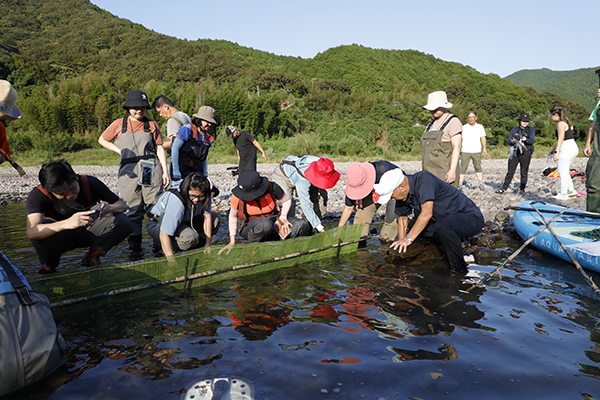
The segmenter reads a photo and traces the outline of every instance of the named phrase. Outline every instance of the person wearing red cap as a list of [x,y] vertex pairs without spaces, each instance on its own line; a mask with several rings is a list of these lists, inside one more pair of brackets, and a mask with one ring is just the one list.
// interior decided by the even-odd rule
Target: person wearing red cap
[[[21,118],[22,114],[18,106],[15,104],[18,96],[16,91],[8,81],[4,80],[0,80],[0,119],[11,120],[15,120]],[[0,164],[4,162],[11,155],[4,124],[0,121]]]
[[[344,226],[348,221],[353,211],[356,210],[353,224],[364,224],[361,236],[365,236],[368,234],[369,226],[376,212],[381,205],[375,202],[379,197],[374,191],[374,184],[379,183],[383,174],[387,171],[398,168],[397,166],[387,161],[379,161],[360,163],[354,163],[350,165],[346,173],[346,181],[347,179],[345,202],[338,226]],[[391,199],[387,204],[385,219],[380,235],[381,240],[386,241],[392,241],[396,238],[397,232],[397,219],[394,211],[395,207],[395,200]]]
[[[292,198],[292,192],[295,187],[300,202],[300,206],[306,218],[314,229],[319,232],[323,232],[324,228],[320,221],[326,213],[327,199],[327,194],[326,190],[334,187],[340,177],[340,173],[335,170],[333,162],[325,157],[319,157],[308,155],[301,156],[287,156],[274,170],[272,176],[272,180],[279,185],[290,198]],[[293,199],[288,216],[295,216],[295,206]]]

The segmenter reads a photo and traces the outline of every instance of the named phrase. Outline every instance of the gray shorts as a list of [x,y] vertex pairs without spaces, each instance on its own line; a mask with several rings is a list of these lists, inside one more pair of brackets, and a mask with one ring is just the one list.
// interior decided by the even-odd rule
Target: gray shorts
[[476,173],[482,173],[481,162],[481,153],[461,153],[461,165],[460,174],[465,175],[471,159],[473,161],[473,165]]

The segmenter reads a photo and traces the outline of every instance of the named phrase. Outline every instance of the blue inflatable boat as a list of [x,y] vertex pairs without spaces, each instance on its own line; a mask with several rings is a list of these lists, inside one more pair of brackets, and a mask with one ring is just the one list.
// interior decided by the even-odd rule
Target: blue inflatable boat
[[[586,212],[573,209],[569,209],[550,224],[554,231],[561,241],[582,267],[600,273],[600,240],[582,237],[572,234],[576,232],[591,231],[600,228],[600,214]],[[532,202],[548,222],[567,207],[540,202],[525,201],[515,208],[513,220],[514,226],[519,235],[526,240],[533,236],[539,229],[545,225],[539,214],[533,209]],[[548,228],[546,228],[535,237],[531,244],[537,248],[569,262],[573,262],[563,250]]]

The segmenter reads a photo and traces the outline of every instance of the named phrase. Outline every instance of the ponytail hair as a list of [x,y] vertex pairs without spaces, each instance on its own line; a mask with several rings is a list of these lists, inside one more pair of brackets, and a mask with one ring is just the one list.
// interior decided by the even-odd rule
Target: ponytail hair
[[563,107],[559,106],[553,106],[550,110],[550,114],[553,115],[558,115],[559,117],[559,121],[561,121],[566,122],[569,128],[573,126],[572,124],[568,118],[566,111]]

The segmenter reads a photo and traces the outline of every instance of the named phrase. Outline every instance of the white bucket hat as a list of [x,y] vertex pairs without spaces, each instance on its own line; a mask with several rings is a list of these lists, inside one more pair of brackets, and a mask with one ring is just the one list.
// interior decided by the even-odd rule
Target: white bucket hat
[[453,103],[448,102],[447,98],[447,94],[443,91],[437,91],[431,93],[428,95],[427,104],[422,107],[430,111],[435,110],[440,107],[447,108],[451,108]]
[[16,91],[8,81],[4,80],[0,80],[0,119],[4,119],[13,120],[21,118],[22,114],[18,106],[15,104],[18,96]]
[[396,168],[388,171],[383,174],[378,184],[374,184],[374,190],[380,197],[375,201],[380,204],[387,204],[391,198],[393,192],[403,181],[405,176],[403,172],[400,168]]

